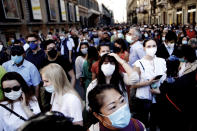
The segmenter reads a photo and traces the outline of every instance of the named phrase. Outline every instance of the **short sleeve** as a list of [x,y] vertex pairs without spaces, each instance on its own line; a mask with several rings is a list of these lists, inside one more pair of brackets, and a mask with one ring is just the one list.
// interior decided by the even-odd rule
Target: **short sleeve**
[[33,65],[29,68],[30,72],[31,81],[33,86],[38,86],[40,83],[41,79],[40,74],[37,68],[32,64]]
[[57,62],[61,67],[62,65],[62,67],[65,71],[65,72],[69,73],[68,72],[73,69],[72,66],[72,64],[67,60],[69,59],[66,59],[62,56],[60,56],[57,61]]
[[38,104],[38,102],[36,98],[37,97],[33,97],[34,101],[31,101],[30,104],[30,111],[31,109],[33,113],[36,114],[40,113],[41,112],[40,108]]
[[72,71],[72,64],[66,59],[64,60],[65,64],[65,65],[64,69],[65,67],[68,73],[71,69]]
[[98,74],[98,70],[99,62],[97,61],[93,63],[91,68],[91,72],[97,74]]
[[136,51],[137,55],[139,59],[143,58],[145,56],[145,52],[144,52],[143,48],[138,48]]
[[67,41],[67,47],[69,51],[71,51],[73,47],[72,43],[69,39],[69,41]]
[[97,79],[96,79],[92,81],[89,85],[86,92],[86,110],[89,111],[89,104],[88,95],[91,90],[95,87],[96,87],[97,83]]
[[79,79],[81,77],[82,73],[84,60],[83,59],[81,56],[78,56],[76,59],[75,63],[76,75],[76,79]]
[[72,94],[66,94],[64,97],[64,104],[62,108],[62,110],[66,117],[67,116],[73,118],[74,118],[73,122],[78,122],[83,120],[82,115],[82,104],[79,98],[76,96]]
[[122,73],[123,75],[123,79],[125,84],[128,85],[133,85],[137,83],[138,81],[139,83],[139,78],[140,80],[138,73],[135,71],[133,71],[132,74],[128,75],[127,73]]
[[92,65],[91,70],[91,72],[94,73],[96,73],[96,62]]
[[140,67],[139,60],[137,60],[133,65],[137,67]]

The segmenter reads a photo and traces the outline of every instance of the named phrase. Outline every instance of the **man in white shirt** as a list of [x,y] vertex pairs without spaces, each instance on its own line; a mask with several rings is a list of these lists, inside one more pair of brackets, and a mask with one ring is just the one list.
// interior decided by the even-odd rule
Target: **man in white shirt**
[[75,46],[73,39],[69,37],[69,32],[65,32],[66,34],[61,33],[60,35],[61,45],[61,55],[66,56],[64,57],[68,58],[69,62],[72,63],[72,53],[73,49]]
[[126,37],[127,42],[130,44],[130,51],[129,60],[129,64],[132,66],[134,62],[142,58],[145,54],[143,47],[143,46],[139,40],[141,37],[140,31],[135,28],[131,28]]

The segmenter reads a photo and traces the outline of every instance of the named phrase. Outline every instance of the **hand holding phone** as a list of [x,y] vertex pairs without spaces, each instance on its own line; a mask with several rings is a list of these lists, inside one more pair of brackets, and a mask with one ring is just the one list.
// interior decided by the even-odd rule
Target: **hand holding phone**
[[164,75],[159,75],[155,77],[154,80],[158,80]]

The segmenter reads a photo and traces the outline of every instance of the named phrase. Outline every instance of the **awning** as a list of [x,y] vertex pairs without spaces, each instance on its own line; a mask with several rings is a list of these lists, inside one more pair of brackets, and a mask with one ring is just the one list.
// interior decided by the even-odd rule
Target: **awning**
[[93,9],[89,9],[91,10],[88,10],[88,17],[89,17],[94,14],[98,15],[102,14],[101,13]]

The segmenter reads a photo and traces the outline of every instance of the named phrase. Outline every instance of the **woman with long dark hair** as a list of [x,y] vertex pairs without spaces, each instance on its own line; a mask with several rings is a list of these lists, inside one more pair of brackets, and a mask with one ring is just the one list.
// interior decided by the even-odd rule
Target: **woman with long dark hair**
[[79,55],[76,59],[75,63],[76,75],[76,89],[82,98],[84,99],[84,95],[85,97],[84,92],[83,77],[82,72],[83,74],[83,65],[87,56],[88,52],[88,46],[89,48],[88,42],[81,42],[79,48]]
[[4,98],[0,103],[0,131],[4,130],[5,131],[14,131],[18,129],[26,120],[35,114],[37,114],[41,111],[40,110],[37,99],[36,98],[33,94],[25,81],[21,75],[15,72],[8,72],[2,77],[1,84],[3,91]]
[[[86,96],[86,109],[89,110],[88,101],[87,97],[90,90],[91,90],[98,84],[112,84],[116,86],[123,94],[127,102],[128,102],[128,96],[127,91],[125,87],[127,85],[132,85],[138,82],[139,78],[138,71],[137,73],[136,69],[132,69],[128,63],[122,59],[116,54],[114,53],[110,53],[112,54],[105,54],[101,59],[99,63],[99,72],[97,78],[90,83],[87,89]],[[119,66],[121,65],[123,67],[126,72],[127,73],[120,72],[119,70]]]
[[83,65],[83,74],[85,85],[85,92],[88,86],[92,80],[92,74],[91,70],[92,64],[98,60],[98,53],[96,48],[94,47],[89,47],[88,49],[88,53],[87,58]]

